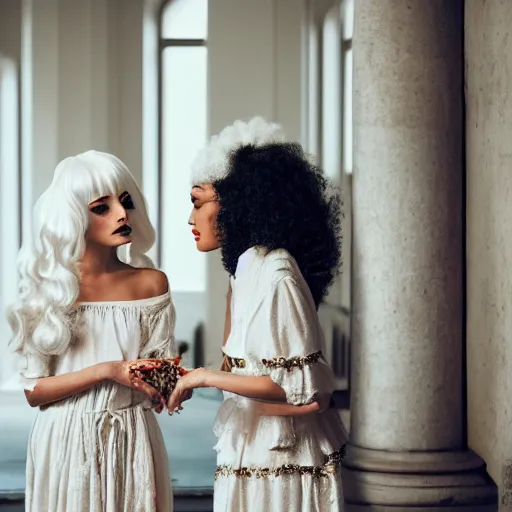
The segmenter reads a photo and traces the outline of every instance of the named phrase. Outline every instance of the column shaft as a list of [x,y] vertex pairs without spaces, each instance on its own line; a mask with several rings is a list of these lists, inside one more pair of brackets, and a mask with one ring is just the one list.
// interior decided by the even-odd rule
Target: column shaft
[[463,301],[462,272],[463,85],[462,54],[462,10],[460,1],[438,1],[362,0],[355,3],[354,94],[354,113],[355,167],[353,180],[354,278],[354,407],[353,411],[354,443],[368,448],[390,450],[460,449],[462,438],[461,390]]
[[495,487],[489,486],[482,460],[471,451],[465,451],[463,405],[464,238],[463,227],[464,185],[463,0],[421,0],[358,0],[355,4],[354,59],[353,289],[352,415],[351,440],[347,458],[344,485],[348,502],[376,510],[401,510],[405,507],[429,510],[438,506],[468,507],[472,510],[491,510],[496,498]]

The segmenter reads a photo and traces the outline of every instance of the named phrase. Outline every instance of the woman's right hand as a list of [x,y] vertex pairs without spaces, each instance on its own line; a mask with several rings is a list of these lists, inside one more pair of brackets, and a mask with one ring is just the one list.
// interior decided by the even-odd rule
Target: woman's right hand
[[103,367],[105,378],[117,382],[117,383],[140,391],[146,394],[151,401],[156,406],[157,412],[161,411],[162,406],[165,402],[162,397],[155,388],[143,381],[138,371],[150,370],[160,368],[162,361],[159,359],[141,359],[130,361],[114,361],[105,363],[101,363]]

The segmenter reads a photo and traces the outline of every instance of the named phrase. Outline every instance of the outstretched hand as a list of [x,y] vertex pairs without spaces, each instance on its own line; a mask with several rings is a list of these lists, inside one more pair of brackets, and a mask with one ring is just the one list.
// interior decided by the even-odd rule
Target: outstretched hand
[[162,361],[159,359],[138,359],[140,360],[129,361],[109,362],[108,375],[110,379],[120,384],[143,392],[151,401],[155,407],[156,412],[161,412],[166,402],[156,389],[142,380],[142,371],[156,369],[160,368]]
[[193,389],[205,387],[205,380],[208,370],[202,368],[198,368],[188,372],[179,379],[175,388],[168,401],[167,406],[168,412],[171,416],[175,412],[182,410],[182,403],[191,398]]

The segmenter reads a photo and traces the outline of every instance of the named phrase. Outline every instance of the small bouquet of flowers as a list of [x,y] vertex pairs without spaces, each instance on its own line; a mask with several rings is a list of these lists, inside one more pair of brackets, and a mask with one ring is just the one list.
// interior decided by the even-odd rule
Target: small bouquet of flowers
[[180,377],[186,374],[187,370],[180,365],[182,357],[180,356],[170,359],[162,359],[158,368],[148,369],[141,369],[136,367],[130,368],[130,372],[134,373],[139,378],[156,389],[162,398],[167,402],[175,388]]

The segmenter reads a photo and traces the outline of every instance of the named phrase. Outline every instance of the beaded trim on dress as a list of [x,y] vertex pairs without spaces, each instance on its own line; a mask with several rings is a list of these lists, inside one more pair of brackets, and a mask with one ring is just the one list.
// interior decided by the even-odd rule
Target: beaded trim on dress
[[[294,368],[302,369],[304,366],[316,363],[323,357],[321,350],[304,356],[299,356],[290,358],[278,357],[270,359],[262,359],[262,363],[265,367],[273,369],[279,368],[283,368],[290,372]],[[224,352],[223,353],[232,367],[241,368],[246,368],[246,359],[240,358],[232,357]]]
[[286,368],[289,372],[294,368],[298,368],[302,369],[304,366],[312,364],[317,363],[322,356],[322,352],[318,351],[304,356],[300,356],[288,358],[280,357],[275,358],[268,360],[263,358],[262,362],[265,367],[274,369],[277,368]]
[[232,466],[223,465],[217,467],[215,475],[216,480],[220,477],[234,476],[241,478],[249,478],[254,477],[259,478],[278,477],[284,475],[296,474],[303,475],[310,475],[316,478],[328,476],[338,470],[345,455],[346,449],[346,445],[342,445],[339,450],[326,456],[326,462],[321,466],[303,466],[292,464],[286,464],[275,468],[249,467],[236,468]]
[[237,358],[231,357],[226,354],[224,355],[227,359],[228,364],[232,367],[239,368],[244,368],[246,367],[246,363],[245,359],[241,358]]

